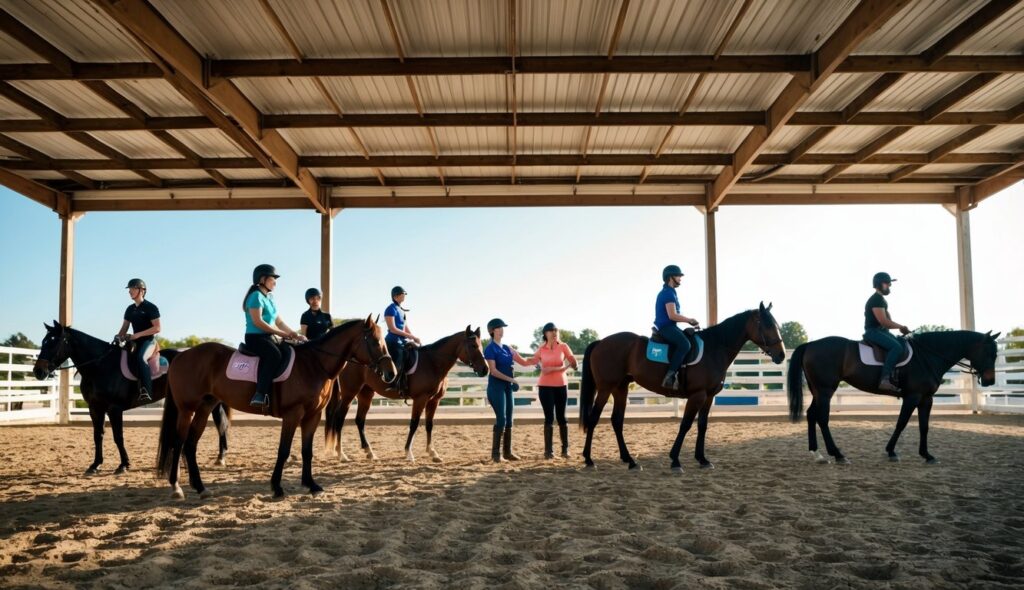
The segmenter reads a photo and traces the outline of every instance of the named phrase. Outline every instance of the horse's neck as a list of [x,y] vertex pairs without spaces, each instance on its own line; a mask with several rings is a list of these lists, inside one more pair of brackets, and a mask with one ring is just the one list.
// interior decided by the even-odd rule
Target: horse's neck
[[940,375],[944,374],[966,356],[970,348],[977,343],[975,335],[980,338],[982,334],[974,332],[960,330],[962,331],[935,332],[933,338],[926,335],[920,335],[916,337],[922,345],[917,347],[917,352],[922,353],[935,360],[929,364],[942,369]]
[[[69,330],[72,342],[69,352],[69,357],[75,365],[79,373],[86,374],[99,370],[110,359],[104,359],[100,362],[100,358],[107,354],[110,344],[77,330]],[[115,354],[110,358],[116,358]]]
[[733,317],[722,323],[704,330],[702,336],[705,341],[705,354],[715,354],[726,360],[729,365],[737,357],[743,346],[749,339],[746,333],[746,316],[743,321],[732,322]]
[[433,366],[439,369],[440,373],[445,374],[453,368],[458,358],[458,350],[460,342],[457,338],[462,334],[455,334],[440,341],[437,346],[425,352],[432,352],[435,354],[425,354],[421,350],[421,362],[427,361]]
[[[353,347],[359,343],[358,333],[354,335],[350,334],[355,330],[350,329],[339,332],[332,337],[321,342],[320,346],[310,349],[314,354],[320,357],[320,361],[325,370],[336,377],[340,372],[345,363],[348,362],[353,352]],[[325,363],[323,357],[328,357]]]

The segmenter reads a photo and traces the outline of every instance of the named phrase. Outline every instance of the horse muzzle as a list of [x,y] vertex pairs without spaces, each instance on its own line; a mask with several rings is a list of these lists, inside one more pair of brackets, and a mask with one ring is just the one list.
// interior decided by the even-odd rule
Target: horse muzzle
[[33,374],[38,381],[45,380],[53,374],[49,369],[49,362],[44,359],[38,359],[33,368]]
[[979,380],[980,384],[984,387],[992,386],[995,382],[995,370],[987,370],[982,373]]

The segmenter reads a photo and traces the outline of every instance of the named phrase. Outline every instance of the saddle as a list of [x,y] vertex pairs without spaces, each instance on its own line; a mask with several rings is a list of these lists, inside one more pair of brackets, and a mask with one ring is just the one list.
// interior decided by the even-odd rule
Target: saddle
[[[155,380],[165,375],[169,367],[169,361],[159,354],[159,345],[154,343],[151,353],[147,360],[149,366],[152,379]],[[131,381],[138,381],[138,361],[134,354],[129,354],[129,350],[121,350],[120,366],[123,377]]]
[[[862,339],[858,344],[859,353],[861,362],[865,365],[872,366],[883,366],[887,352],[884,348]],[[901,338],[900,340],[903,345],[903,351],[897,364],[896,367],[902,367],[908,364],[913,355],[913,348],[911,344],[908,340]]]
[[[657,329],[653,329],[648,343],[647,358],[653,361],[667,364],[671,356],[672,350],[671,346],[660,334]],[[683,360],[683,366],[689,366],[697,364],[702,360],[704,345],[703,341],[693,328],[686,328],[684,333],[691,345],[690,351]]]
[[[260,359],[242,343],[230,358],[227,366],[226,373],[227,379],[256,383],[258,367]],[[295,357],[293,346],[282,343],[277,346],[282,353],[282,359],[275,373],[274,383],[282,382],[288,379],[293,368]]]

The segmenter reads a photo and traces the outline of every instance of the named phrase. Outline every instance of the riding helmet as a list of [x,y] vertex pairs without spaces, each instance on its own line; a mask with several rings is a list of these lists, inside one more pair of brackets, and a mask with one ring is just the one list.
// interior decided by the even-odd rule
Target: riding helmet
[[280,275],[278,275],[274,266],[269,264],[260,264],[253,269],[252,282],[254,285],[258,285],[263,277],[268,277],[279,278]]
[[553,322],[549,322],[544,325],[542,329],[542,333],[550,331],[556,331],[558,330],[554,323]]
[[488,332],[492,332],[495,329],[500,328],[507,327],[507,325],[502,319],[498,318],[494,318],[487,323],[487,328]]
[[883,283],[891,283],[896,281],[898,279],[893,279],[888,273],[884,272],[877,272],[873,277],[873,287],[877,289],[880,288]]
[[407,291],[403,287],[399,286],[394,286],[391,291],[391,295],[392,299],[400,295],[407,294]]
[[670,277],[675,276],[683,276],[684,274],[678,265],[668,265],[663,270],[663,281],[667,281]]
[[308,288],[305,293],[305,301],[308,303],[310,299],[315,296],[319,296],[322,297],[320,290],[316,288]]
[[127,283],[126,289],[136,288],[144,290],[147,290],[146,284],[142,279],[138,278],[133,278]]

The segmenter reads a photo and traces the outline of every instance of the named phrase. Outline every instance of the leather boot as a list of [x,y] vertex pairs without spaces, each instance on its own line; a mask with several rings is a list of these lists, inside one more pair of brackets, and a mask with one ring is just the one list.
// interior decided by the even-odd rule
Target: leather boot
[[492,462],[497,463],[503,462],[502,461],[500,450],[501,443],[502,431],[496,427],[493,429],[492,440],[492,445],[491,456]]
[[561,441],[561,456],[564,458],[569,458],[568,448],[569,444],[568,439],[568,426],[564,424],[560,424],[559,429]]
[[510,461],[516,461],[520,460],[520,457],[514,454],[512,448],[512,428],[510,427],[504,429],[503,452],[503,459]]
[[669,371],[666,375],[663,380],[662,385],[665,389],[674,390],[674,391],[678,390],[678,382],[677,371]]
[[894,393],[899,393],[900,389],[892,380],[891,375],[883,375],[878,385],[878,389],[882,391]]
[[544,424],[544,459],[554,459],[553,448],[553,425]]

